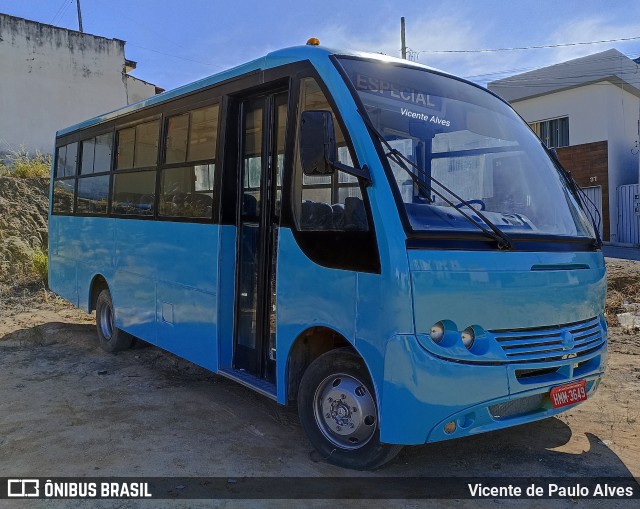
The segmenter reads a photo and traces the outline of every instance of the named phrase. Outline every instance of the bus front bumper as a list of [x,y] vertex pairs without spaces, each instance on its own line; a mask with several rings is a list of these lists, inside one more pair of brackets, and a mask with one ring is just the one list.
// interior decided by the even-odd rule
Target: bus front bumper
[[548,363],[512,363],[496,365],[480,365],[455,362],[438,358],[422,348],[414,335],[394,336],[387,344],[384,371],[384,379],[380,400],[380,437],[382,442],[412,445],[458,438],[526,423],[555,415],[575,405],[555,408],[551,404],[550,391],[554,387],[581,380],[586,380],[587,400],[592,397],[598,386],[606,365],[606,340],[599,349],[577,358]]

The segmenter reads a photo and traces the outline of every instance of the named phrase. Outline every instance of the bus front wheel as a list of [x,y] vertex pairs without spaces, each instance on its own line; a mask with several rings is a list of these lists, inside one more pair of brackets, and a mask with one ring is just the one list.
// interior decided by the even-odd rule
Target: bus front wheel
[[312,444],[324,459],[341,467],[363,470],[374,469],[391,460],[401,450],[401,446],[381,443],[379,437],[378,414],[376,400],[369,374],[363,362],[358,356],[346,349],[338,349],[326,353],[317,358],[304,373],[298,393],[298,408],[301,425]]
[[96,323],[97,333],[100,345],[106,352],[114,352],[126,349],[131,347],[133,337],[115,326],[115,313],[110,294],[109,289],[103,289],[99,294],[96,303]]

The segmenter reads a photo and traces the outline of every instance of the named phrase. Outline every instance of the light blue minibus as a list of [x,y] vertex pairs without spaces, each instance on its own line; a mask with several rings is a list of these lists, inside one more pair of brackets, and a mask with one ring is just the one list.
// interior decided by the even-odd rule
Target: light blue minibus
[[422,65],[375,54],[334,51],[312,44],[277,51],[238,67],[59,131],[51,185],[49,286],[62,297],[96,315],[98,342],[108,351],[127,349],[137,337],[251,388],[283,405],[297,402],[301,424],[313,446],[329,461],[348,468],[372,469],[392,459],[403,445],[435,442],[495,430],[551,416],[593,396],[606,366],[605,269],[599,238],[575,182],[510,106],[480,86]]

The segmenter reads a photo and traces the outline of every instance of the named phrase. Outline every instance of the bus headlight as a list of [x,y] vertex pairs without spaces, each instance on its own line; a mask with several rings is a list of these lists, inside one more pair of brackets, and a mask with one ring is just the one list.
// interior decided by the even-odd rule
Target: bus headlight
[[475,333],[472,327],[467,327],[461,334],[461,338],[464,345],[467,349],[471,348],[474,342],[475,338]]
[[443,338],[444,336],[444,326],[443,322],[440,321],[436,323],[431,327],[430,335],[431,339],[437,344],[439,344]]

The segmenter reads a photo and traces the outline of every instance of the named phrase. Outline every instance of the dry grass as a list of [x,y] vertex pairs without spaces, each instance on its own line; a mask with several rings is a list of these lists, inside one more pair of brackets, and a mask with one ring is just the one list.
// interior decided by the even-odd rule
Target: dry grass
[[19,149],[10,151],[5,155],[6,163],[0,163],[0,176],[10,176],[22,178],[32,178],[49,177],[51,169],[52,161],[51,155],[46,155],[37,150],[32,155],[23,145]]

